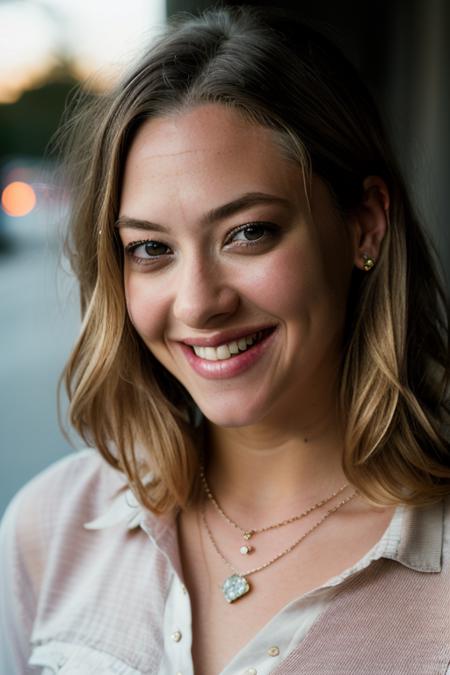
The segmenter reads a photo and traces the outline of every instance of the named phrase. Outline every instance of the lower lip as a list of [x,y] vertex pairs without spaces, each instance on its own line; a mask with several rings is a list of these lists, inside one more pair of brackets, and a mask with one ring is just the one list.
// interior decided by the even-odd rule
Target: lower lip
[[196,373],[207,379],[225,379],[234,377],[244,372],[256,364],[271,345],[277,332],[275,328],[275,330],[249,349],[239,354],[223,360],[217,361],[212,361],[200,358],[194,352],[191,347],[179,342],[181,348],[189,363]]

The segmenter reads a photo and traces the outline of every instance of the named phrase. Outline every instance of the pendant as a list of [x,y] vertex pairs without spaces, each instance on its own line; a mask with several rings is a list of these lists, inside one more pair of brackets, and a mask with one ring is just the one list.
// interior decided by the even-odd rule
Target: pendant
[[233,574],[225,580],[222,586],[222,590],[226,599],[228,603],[232,603],[250,591],[250,586],[246,578],[238,574]]
[[254,532],[253,530],[250,530],[243,533],[243,536],[245,540],[248,540],[253,536]]

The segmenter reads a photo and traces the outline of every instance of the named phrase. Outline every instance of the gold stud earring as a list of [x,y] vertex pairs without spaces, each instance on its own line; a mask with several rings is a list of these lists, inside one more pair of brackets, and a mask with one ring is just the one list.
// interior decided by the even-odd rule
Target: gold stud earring
[[363,253],[363,258],[364,262],[363,267],[364,271],[369,271],[373,268],[375,264],[375,260],[366,253]]

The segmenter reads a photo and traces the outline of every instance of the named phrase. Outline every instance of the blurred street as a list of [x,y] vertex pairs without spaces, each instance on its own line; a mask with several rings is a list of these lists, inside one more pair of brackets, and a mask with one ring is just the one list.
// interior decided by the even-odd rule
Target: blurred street
[[64,456],[71,448],[58,429],[56,402],[56,390],[58,378],[77,333],[79,324],[77,294],[73,281],[61,266],[57,240],[35,241],[32,246],[16,241],[11,253],[0,255],[0,305],[1,327],[0,374],[0,515],[13,495],[22,484],[51,462]]
[[[127,3],[98,0],[94,2],[0,0],[0,466],[0,516],[16,491],[39,471],[72,449],[59,430],[57,416],[57,385],[60,374],[78,332],[79,320],[77,292],[69,275],[60,268],[58,230],[66,221],[69,205],[59,171],[58,153],[50,142],[61,122],[64,108],[78,86],[84,97],[109,90],[119,80],[124,70],[152,41],[166,21],[166,0],[131,0]],[[77,438],[75,442],[78,447],[83,443]]]

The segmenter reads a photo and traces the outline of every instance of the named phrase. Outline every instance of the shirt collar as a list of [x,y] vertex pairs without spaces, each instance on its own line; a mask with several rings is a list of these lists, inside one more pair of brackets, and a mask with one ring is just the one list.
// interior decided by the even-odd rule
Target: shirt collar
[[437,573],[441,571],[444,529],[445,500],[425,507],[410,507],[400,506],[400,535],[397,546],[387,547],[383,556],[398,562],[411,569],[421,572]]
[[[390,559],[416,571],[434,573],[441,571],[444,528],[445,501],[422,507],[398,506],[388,528],[377,546],[377,554],[373,555],[374,560],[379,557]],[[100,516],[84,525],[88,530],[100,530],[124,523],[129,530],[141,527],[148,535],[161,542],[165,539],[168,530],[173,528],[178,511],[174,510],[163,516],[152,514],[140,504],[130,488],[125,487],[116,494],[108,508]]]
[[119,524],[125,524],[129,530],[140,526],[144,513],[143,509],[130,488],[124,486],[116,493],[108,507],[95,519],[84,524],[85,528],[91,530],[100,530],[115,526]]
[[[168,528],[173,525],[177,512],[177,508],[167,514],[161,515],[156,515],[151,512],[140,504],[132,490],[125,485],[116,492],[107,508],[95,519],[84,524],[84,528],[90,530],[103,530],[120,524],[124,525],[130,530],[140,527],[156,539],[162,537]],[[151,476],[149,475],[143,478],[143,484],[146,485],[151,481]]]
[[[183,575],[178,543],[177,531],[175,523],[179,509],[174,509],[164,515],[156,515],[141,505],[130,488],[124,487],[116,493],[107,509],[98,517],[91,521],[84,524],[85,529],[92,530],[101,530],[120,525],[124,526],[129,530],[140,528],[170,561],[174,570],[181,580]],[[150,481],[150,477],[142,479],[144,484]]]

